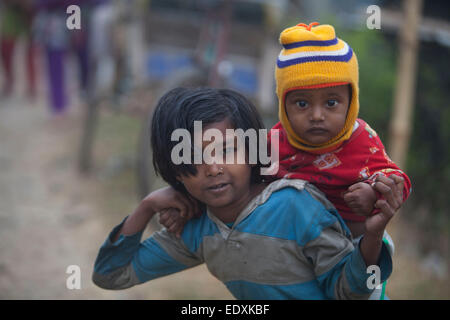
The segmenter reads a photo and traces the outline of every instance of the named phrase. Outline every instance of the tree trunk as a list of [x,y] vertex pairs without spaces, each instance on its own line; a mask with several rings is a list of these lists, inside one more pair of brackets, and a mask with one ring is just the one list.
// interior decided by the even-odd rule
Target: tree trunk
[[[403,0],[404,19],[399,39],[399,48],[397,76],[393,110],[390,126],[390,135],[388,153],[392,159],[402,170],[406,170],[406,162],[411,132],[414,101],[417,63],[418,41],[418,32],[422,7],[422,0]],[[397,221],[399,220],[394,218],[388,225],[387,230],[393,238],[395,244],[397,237]],[[399,210],[396,215],[401,217],[401,210]]]
[[401,168],[405,168],[410,139],[415,90],[417,60],[418,44],[418,32],[423,0],[403,0],[404,16],[404,20],[399,39],[399,51],[396,88],[394,102],[392,119],[390,125],[390,135],[389,154],[393,161]]
[[98,101],[95,99],[90,98],[88,101],[87,109],[86,111],[83,130],[79,152],[78,167],[80,172],[85,174],[90,173],[91,169],[92,169],[93,147],[98,120],[98,114],[99,110]]

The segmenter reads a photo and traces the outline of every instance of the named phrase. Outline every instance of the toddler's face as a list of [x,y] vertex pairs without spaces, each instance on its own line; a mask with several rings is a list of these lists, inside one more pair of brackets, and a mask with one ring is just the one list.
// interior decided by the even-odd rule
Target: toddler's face
[[295,90],[287,93],[285,100],[285,108],[289,122],[294,132],[303,140],[312,144],[322,144],[334,138],[344,127],[350,100],[350,85],[340,85],[342,86],[329,87],[314,89],[309,89]]

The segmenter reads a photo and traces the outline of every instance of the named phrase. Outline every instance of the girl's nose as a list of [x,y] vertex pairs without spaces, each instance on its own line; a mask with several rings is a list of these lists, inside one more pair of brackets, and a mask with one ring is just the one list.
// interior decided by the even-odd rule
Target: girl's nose
[[205,164],[205,170],[206,176],[212,176],[214,177],[223,174],[223,165],[222,165],[214,163],[209,165],[207,164]]

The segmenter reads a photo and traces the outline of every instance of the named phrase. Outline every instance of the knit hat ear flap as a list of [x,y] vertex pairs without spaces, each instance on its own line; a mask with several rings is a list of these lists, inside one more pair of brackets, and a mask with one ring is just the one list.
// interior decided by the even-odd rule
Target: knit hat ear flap
[[[334,28],[329,25],[318,25],[318,23],[311,23],[310,25],[300,24],[286,29],[280,33],[280,43],[283,47],[278,57],[275,73],[276,83],[276,90],[279,102],[279,118],[281,123],[286,131],[289,142],[295,148],[312,152],[330,148],[339,145],[350,137],[359,111],[358,64],[356,56],[350,46],[342,40],[336,37]],[[285,108],[285,97],[287,92],[298,89],[327,87],[342,84],[350,84],[352,94],[345,124],[341,131],[329,141],[323,144],[311,144],[297,136],[290,125]]]

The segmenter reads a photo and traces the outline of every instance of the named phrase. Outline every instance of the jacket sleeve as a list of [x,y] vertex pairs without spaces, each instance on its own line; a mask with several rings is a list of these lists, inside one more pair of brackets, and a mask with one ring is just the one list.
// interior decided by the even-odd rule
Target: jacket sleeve
[[[321,219],[308,229],[313,230],[314,236],[303,246],[303,254],[311,263],[318,282],[323,291],[329,299],[367,299],[374,290],[371,285],[367,285],[373,272],[369,272],[359,249],[359,242],[355,248],[342,220],[336,215],[327,210]],[[392,262],[391,257],[385,244],[383,243],[377,266],[380,268],[379,283],[384,282],[390,275],[392,271]]]
[[121,224],[115,227],[109,235],[101,247],[95,262],[92,278],[93,282],[98,286],[105,289],[124,289],[160,277],[184,270],[199,264],[203,261],[188,250],[181,240],[175,237],[164,229],[154,234],[149,238],[141,243],[142,232],[128,236],[120,235],[118,239],[114,242],[111,241],[122,226],[125,220]]
[[[365,122],[365,136],[367,147],[370,151],[371,156],[367,160],[367,167],[371,175],[364,182],[371,184],[374,182],[377,175],[383,175],[388,177],[394,175],[400,176],[404,179],[403,196],[403,202],[405,202],[412,190],[411,182],[407,174],[398,167],[389,157],[381,140],[375,131]],[[377,193],[379,199],[382,195]]]

